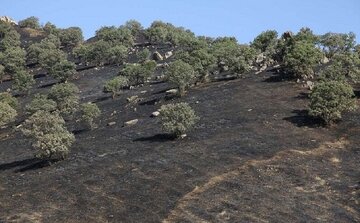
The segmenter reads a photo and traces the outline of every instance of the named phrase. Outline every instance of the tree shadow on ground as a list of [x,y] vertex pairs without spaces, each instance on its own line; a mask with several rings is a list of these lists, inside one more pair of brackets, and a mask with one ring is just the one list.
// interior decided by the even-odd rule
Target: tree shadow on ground
[[278,68],[274,68],[269,70],[268,69],[267,73],[271,73],[271,75],[264,80],[263,81],[263,82],[272,83],[287,81],[293,81],[294,79],[294,78],[283,72]]
[[311,116],[308,114],[308,110],[293,110],[292,113],[296,115],[288,117],[286,117],[282,119],[292,123],[298,127],[308,127],[310,128],[323,127],[324,125],[323,121],[319,118]]
[[26,159],[18,161],[14,161],[9,163],[0,164],[0,172],[12,169],[15,169],[15,173],[19,172],[23,172],[31,170],[34,170],[49,166],[53,162],[55,162],[55,160],[43,160],[36,158],[29,158],[31,159]]
[[88,131],[88,129],[84,128],[80,129],[77,129],[72,131],[72,132],[74,135],[78,135]]
[[156,98],[142,102],[141,102],[138,104],[142,106],[147,105],[154,105],[161,102],[162,101],[167,101],[180,97],[177,95],[166,95],[162,98]]
[[176,137],[174,135],[170,134],[156,134],[156,135],[145,137],[141,137],[133,140],[133,142],[162,142],[171,141],[175,139]]
[[298,94],[299,95],[294,98],[302,100],[309,99],[309,93],[303,92],[302,92]]
[[105,101],[113,98],[112,97],[111,95],[107,95],[105,96],[104,96],[97,98],[96,99],[92,101],[92,103],[96,103]]
[[39,86],[38,88],[42,89],[45,88],[51,87],[59,83],[57,82],[52,82],[54,83],[50,83]]

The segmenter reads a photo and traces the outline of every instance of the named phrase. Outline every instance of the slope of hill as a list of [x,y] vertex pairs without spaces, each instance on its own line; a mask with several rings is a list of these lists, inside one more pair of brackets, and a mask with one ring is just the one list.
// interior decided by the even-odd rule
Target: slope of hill
[[[360,151],[358,146],[360,142],[360,120],[359,111],[347,113],[339,124],[325,129],[317,120],[307,115],[308,90],[293,82],[279,80],[275,69],[269,68],[260,73],[250,72],[235,80],[220,79],[193,87],[186,96],[179,98],[165,92],[174,87],[165,82],[154,80],[130,90],[126,90],[113,100],[109,94],[103,94],[103,84],[118,74],[119,67],[109,65],[102,67],[91,67],[79,69],[72,83],[79,87],[81,102],[92,102],[97,104],[102,112],[98,128],[91,131],[86,130],[76,121],[68,122],[68,128],[76,135],[76,140],[67,159],[52,164],[33,158],[33,152],[30,144],[15,127],[0,129],[0,222],[356,222],[360,221]],[[200,121],[187,137],[181,140],[174,140],[161,129],[159,118],[150,115],[162,106],[171,102],[188,102],[200,117]],[[35,68],[30,68],[36,76],[36,84],[27,97],[18,97],[22,109],[34,94],[46,92],[56,81]],[[174,49],[164,45],[153,45],[149,47],[162,53]],[[11,80],[0,83],[0,92],[4,91],[11,86]],[[124,122],[138,118],[136,125],[125,126]],[[17,125],[27,116],[21,111]],[[139,96],[135,102],[126,101],[130,96]],[[159,67],[157,76],[162,72]]]

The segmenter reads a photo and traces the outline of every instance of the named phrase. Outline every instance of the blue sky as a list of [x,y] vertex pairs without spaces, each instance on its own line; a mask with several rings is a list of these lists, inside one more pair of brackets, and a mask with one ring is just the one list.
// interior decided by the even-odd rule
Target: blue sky
[[185,27],[190,29],[198,35],[205,35],[213,37],[220,36],[235,36],[242,43],[247,43],[263,30],[274,29],[281,33],[288,30],[297,31],[304,26],[312,28],[316,34],[321,34],[329,31],[336,32],[347,32],[352,31],[360,38],[360,0],[299,0],[295,1],[283,0],[250,0],[246,1],[238,0],[134,0],[130,1],[120,0],[105,0],[99,1],[89,0],[85,1],[67,0],[0,0],[0,15],[6,15],[18,20],[34,15],[40,18],[41,23],[51,22],[62,28],[73,26],[81,27],[86,38],[92,37],[96,29],[106,25],[120,25],[130,19],[136,19],[147,27],[155,20],[161,20]]

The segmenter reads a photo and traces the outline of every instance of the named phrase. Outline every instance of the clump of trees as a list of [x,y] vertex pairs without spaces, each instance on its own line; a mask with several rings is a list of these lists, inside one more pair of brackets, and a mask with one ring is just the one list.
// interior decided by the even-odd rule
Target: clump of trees
[[117,27],[113,26],[104,26],[97,30],[95,36],[98,40],[102,40],[111,44],[112,45],[123,45],[129,47],[133,45],[134,41],[134,37],[132,34],[132,32],[128,27],[124,26]]
[[189,30],[187,30],[182,27],[175,27],[174,25],[160,21],[154,21],[151,25],[146,31],[146,34],[149,40],[153,43],[169,43],[175,46],[185,46],[190,45],[195,38],[195,35]]
[[313,43],[305,41],[295,41],[295,43],[290,46],[287,51],[283,59],[283,67],[285,72],[290,76],[295,78],[299,78],[308,79],[314,77],[314,67],[319,63],[323,56],[322,52],[316,47]]
[[71,62],[67,60],[67,55],[60,48],[61,43],[60,39],[56,36],[51,34],[39,43],[35,43],[29,46],[27,52],[28,61],[32,63],[39,63],[42,68],[46,69],[49,74],[56,79],[62,81],[66,81],[70,79],[74,76],[76,72],[76,68],[75,63]]
[[250,45],[252,48],[256,49],[258,53],[263,53],[266,61],[268,63],[272,62],[276,58],[278,39],[278,35],[277,31],[273,30],[268,30],[264,32],[263,32],[256,37]]
[[43,159],[62,159],[66,158],[69,152],[70,147],[74,143],[75,139],[74,135],[67,130],[65,126],[65,122],[58,112],[51,112],[40,110],[29,117],[23,124],[21,129],[24,135],[30,138],[32,142],[32,146],[37,150],[35,157]]
[[319,41],[322,46],[322,49],[325,54],[328,58],[333,58],[333,56],[340,53],[340,54],[349,52],[354,48],[356,43],[355,38],[355,34],[351,32],[347,34],[341,33],[330,33],[330,32],[320,36],[320,41]]
[[119,45],[112,45],[112,43],[101,39],[95,42],[88,45],[81,45],[73,49],[73,54],[84,63],[92,63],[98,66],[102,66],[106,64],[113,64],[120,65],[124,63],[128,55],[128,49],[126,46],[118,44]]
[[39,24],[39,19],[37,17],[33,16],[27,18],[23,20],[20,20],[18,23],[18,25],[22,28],[28,28],[37,29],[41,29],[40,22]]
[[218,64],[225,64],[229,69],[231,71],[237,74],[241,74],[251,70],[251,67],[256,56],[256,50],[248,45],[238,45],[236,38],[227,37],[219,38],[214,41],[211,46],[211,52],[216,58]]
[[181,50],[176,53],[176,59],[179,59],[191,65],[195,73],[195,74],[197,81],[201,82],[205,82],[209,81],[210,76],[209,73],[215,68],[216,58],[210,51],[210,49],[209,45],[205,42],[203,40],[199,39],[199,41],[191,47],[190,47],[185,50]]
[[176,103],[178,104],[173,104],[163,105],[160,110],[160,115],[162,123],[162,125],[165,131],[167,131],[177,137],[179,137],[184,134],[195,125],[199,118],[195,113],[193,109],[186,103]]
[[129,84],[134,85],[144,84],[155,71],[156,67],[156,62],[152,60],[150,60],[144,62],[140,64],[127,64],[119,73],[119,74],[128,78],[129,82]]
[[58,34],[59,40],[60,38],[61,45],[67,48],[72,48],[82,43],[84,38],[83,39],[83,34],[81,29],[78,27],[68,27],[70,28],[62,29],[60,30]]

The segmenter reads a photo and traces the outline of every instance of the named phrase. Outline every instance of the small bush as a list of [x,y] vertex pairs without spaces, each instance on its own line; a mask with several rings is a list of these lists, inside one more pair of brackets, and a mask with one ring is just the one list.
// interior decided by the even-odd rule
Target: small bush
[[343,111],[350,111],[356,109],[356,100],[352,97],[354,97],[354,93],[352,87],[348,84],[344,82],[338,81],[324,81],[316,84],[313,90],[310,95],[310,115],[322,118],[326,124],[330,124],[337,120],[341,119]]
[[112,98],[114,99],[117,94],[120,93],[123,88],[128,86],[129,84],[128,78],[123,76],[118,76],[106,82],[104,86],[104,91],[107,92],[111,92],[112,94]]
[[101,112],[97,105],[92,103],[85,103],[87,104],[82,104],[81,109],[81,120],[91,129],[93,129],[97,127],[98,126],[94,123],[94,119],[98,118],[100,116]]
[[140,62],[138,63],[143,63],[149,59],[150,57],[151,52],[146,48],[142,50],[137,52],[136,54],[137,58],[137,60]]
[[26,92],[32,88],[32,87],[35,83],[33,76],[26,71],[24,70],[18,70],[14,75],[13,79],[13,83],[12,88],[17,91],[22,92]]
[[186,63],[181,60],[178,60],[170,64],[166,71],[166,77],[168,81],[172,84],[176,85],[179,91],[180,96],[184,95],[186,90],[192,85],[195,79],[195,73],[191,65],[190,65]]
[[16,111],[13,107],[8,104],[4,102],[0,101],[0,127],[4,126],[14,121],[15,121],[16,115],[17,117],[17,113]]
[[61,81],[66,81],[72,78],[76,73],[76,66],[74,63],[67,60],[61,60],[52,67],[50,68],[49,73],[52,77]]
[[0,102],[4,103],[9,104],[12,108],[17,109],[18,105],[18,100],[9,93],[7,92],[2,92],[4,93],[0,93]]
[[66,117],[70,117],[71,118],[76,111],[77,111],[79,103],[79,95],[78,97],[79,89],[74,84],[70,83],[63,83],[55,85],[51,88],[49,93],[48,98],[56,102],[57,104],[57,108],[60,112],[60,114]]
[[29,114],[33,114],[36,112],[42,110],[40,111],[52,112],[56,110],[57,109],[57,105],[56,102],[50,99],[45,95],[40,94],[36,94],[34,97],[34,99],[28,104],[27,104],[25,108],[27,113]]
[[43,159],[50,159],[54,158],[59,159],[63,159],[69,154],[69,149],[75,140],[74,135],[67,130],[65,126],[65,122],[63,118],[57,113],[52,113],[45,111],[40,110],[35,113],[24,122],[22,129],[21,129],[24,135],[31,138],[33,147],[37,150],[35,154],[35,157]]
[[25,28],[40,29],[41,27],[39,21],[40,20],[36,17],[33,16],[29,17],[25,19],[18,22],[18,24],[21,28]]
[[169,132],[177,137],[178,137],[187,132],[190,128],[194,126],[195,124],[199,119],[199,118],[195,113],[193,109],[186,103],[179,103],[177,104],[173,104],[163,105],[160,110],[160,115],[162,123],[164,130]]

